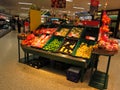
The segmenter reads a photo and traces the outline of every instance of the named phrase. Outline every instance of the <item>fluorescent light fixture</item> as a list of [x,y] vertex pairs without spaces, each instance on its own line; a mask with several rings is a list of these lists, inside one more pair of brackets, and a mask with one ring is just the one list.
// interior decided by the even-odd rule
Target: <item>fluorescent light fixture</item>
[[27,5],[33,5],[33,3],[23,2],[18,2],[18,4]]
[[97,5],[100,7],[103,5],[101,4]]
[[20,16],[23,17],[28,17],[29,14],[27,13],[20,13]]
[[28,10],[31,8],[21,7],[21,9]]
[[58,11],[61,12],[66,13],[68,11]]
[[65,0],[68,2],[73,2],[73,0]]
[[[103,5],[101,4],[98,5],[99,7]],[[89,6],[91,3],[88,3]]]
[[49,9],[40,9],[42,10],[49,11]]
[[91,3],[88,3],[89,6]]
[[85,9],[85,8],[73,6],[75,7],[72,8],[77,9]]

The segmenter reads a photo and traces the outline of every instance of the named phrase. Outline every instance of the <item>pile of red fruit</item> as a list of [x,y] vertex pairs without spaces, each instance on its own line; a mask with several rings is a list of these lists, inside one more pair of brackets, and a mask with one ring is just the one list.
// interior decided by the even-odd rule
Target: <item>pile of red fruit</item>
[[39,37],[34,35],[35,34],[29,34],[26,39],[21,42],[22,45],[33,46],[33,47],[42,48],[50,38],[51,36],[52,35],[48,35],[44,34],[40,36]]
[[50,39],[51,35],[48,35],[44,34],[39,37],[35,37],[35,38],[32,43],[31,46],[39,48],[41,48],[46,44],[49,39]]
[[28,34],[25,40],[22,40],[21,44],[24,45],[30,46],[32,43],[35,37],[35,35],[33,34]]
[[56,28],[40,28],[42,29],[35,30],[33,33],[37,35],[42,34],[52,34],[58,29]]
[[118,51],[118,41],[114,39],[110,39],[106,40],[108,41],[100,40],[98,44],[100,48],[102,48],[108,51]]
[[108,51],[118,51],[118,41],[114,39],[109,39],[109,34],[108,36],[109,29],[109,25],[107,24],[110,24],[110,20],[111,21],[109,17],[107,15],[105,11],[103,13],[102,20],[102,24],[100,28],[100,35],[98,44],[100,48],[106,49]]

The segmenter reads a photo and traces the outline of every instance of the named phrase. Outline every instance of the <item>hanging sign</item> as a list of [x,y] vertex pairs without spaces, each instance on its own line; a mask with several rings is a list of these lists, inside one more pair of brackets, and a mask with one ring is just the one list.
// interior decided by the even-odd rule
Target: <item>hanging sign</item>
[[54,8],[65,8],[66,6],[66,0],[51,0],[51,7]]
[[27,21],[24,22],[24,28],[26,34],[29,30],[29,22]]
[[90,14],[93,15],[98,11],[99,0],[91,0],[90,10]]

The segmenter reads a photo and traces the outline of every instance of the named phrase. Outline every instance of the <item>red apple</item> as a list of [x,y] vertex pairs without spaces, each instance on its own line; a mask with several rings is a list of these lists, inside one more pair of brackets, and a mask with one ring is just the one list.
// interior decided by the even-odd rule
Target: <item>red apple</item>
[[113,50],[113,46],[109,44],[107,45],[106,46],[106,50],[108,51],[112,51]]
[[113,44],[113,51],[118,51],[118,44]]

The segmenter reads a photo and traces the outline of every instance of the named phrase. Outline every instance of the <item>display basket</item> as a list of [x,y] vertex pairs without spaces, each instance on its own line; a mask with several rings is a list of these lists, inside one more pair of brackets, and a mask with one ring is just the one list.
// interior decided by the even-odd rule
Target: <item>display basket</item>
[[[41,39],[41,40],[38,45],[39,46],[35,45],[31,45],[31,47],[39,49],[42,49],[50,39],[52,36],[53,35],[46,34],[41,34],[37,37],[41,38],[43,35],[45,35],[45,38]],[[46,38],[47,36],[47,40]]]
[[64,40],[64,38],[59,36],[55,36],[53,35],[50,39],[42,49],[46,51],[57,52],[59,48],[62,44]]
[[97,41],[98,39],[99,32],[99,28],[97,27],[92,27],[88,26],[90,27],[86,26],[83,31],[81,37],[81,38],[89,40]]
[[56,36],[66,37],[71,28],[65,27],[59,27],[58,30],[53,34]]
[[[85,59],[89,59],[91,57],[87,58],[82,56],[76,56],[76,54],[79,47],[80,49],[80,45],[83,44],[87,44],[88,47],[95,44],[95,41],[83,39],[80,39],[77,43],[73,51],[72,56],[76,57],[80,57]],[[89,52],[88,50],[87,53]],[[80,53],[82,53],[81,51]]]
[[68,36],[66,37],[73,38],[79,39],[81,36],[84,29],[83,27],[73,27],[67,35]]
[[73,39],[69,38],[65,38],[64,42],[63,43],[59,49],[58,52],[65,54],[71,55],[74,49],[74,48],[78,41],[78,39],[71,38]]

